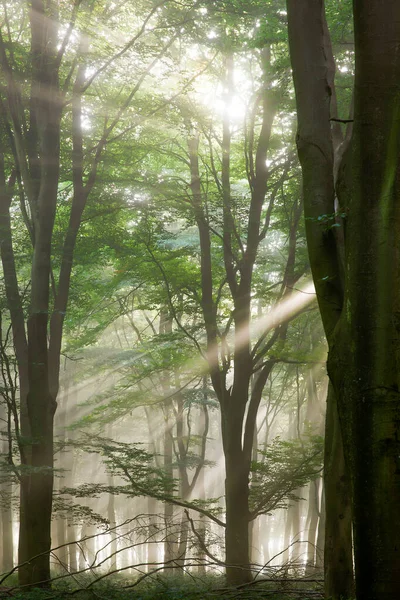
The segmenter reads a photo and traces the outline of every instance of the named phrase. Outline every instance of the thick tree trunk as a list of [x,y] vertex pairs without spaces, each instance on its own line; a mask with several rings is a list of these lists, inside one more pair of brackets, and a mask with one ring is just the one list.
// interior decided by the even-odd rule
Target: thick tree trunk
[[248,505],[249,487],[249,474],[242,457],[233,452],[227,452],[225,456],[226,475],[225,484],[226,518],[225,543],[226,555],[226,569],[228,584],[236,585],[251,581],[252,575],[249,565],[250,561],[249,548],[249,509]]
[[20,514],[19,549],[19,580],[21,584],[49,585],[50,575],[49,551],[51,547],[51,524],[53,485],[53,420],[55,404],[49,393],[47,367],[47,315],[38,313],[29,320],[28,331],[29,348],[28,355],[30,370],[30,387],[27,399],[30,430],[32,441],[30,466],[33,470],[21,478]]
[[350,484],[345,467],[341,434],[334,391],[330,383],[328,391],[325,440],[324,478],[325,490],[325,509],[326,513],[325,532],[324,567],[325,579],[325,594],[335,600],[340,600],[346,592],[351,598],[354,593],[352,539],[352,526]]
[[[49,304],[49,293],[52,247],[52,237],[57,201],[60,161],[60,125],[62,105],[59,89],[57,54],[58,35],[57,6],[51,1],[46,8],[41,1],[33,0],[30,11],[32,70],[31,108],[37,139],[37,151],[40,158],[36,193],[29,200],[33,202],[34,242],[31,275],[31,289],[28,325],[28,375],[29,389],[27,397],[27,405],[30,433],[32,439],[30,463],[31,471],[21,478],[21,508],[19,561],[22,565],[19,572],[21,584],[49,585],[50,574],[51,522],[53,486],[53,421],[57,397],[51,395],[49,385],[47,332]],[[44,87],[48,93],[43,94]]]
[[27,398],[30,432],[32,440],[30,466],[32,470],[21,478],[19,550],[19,580],[22,585],[33,584],[45,586],[49,585],[50,575],[49,553],[51,546],[51,523],[53,488],[53,420],[56,403],[50,395],[47,368],[47,315],[37,312],[30,317],[28,325],[29,392]]
[[[333,215],[335,211],[335,176],[334,149],[330,119],[332,114],[331,101],[334,96],[334,64],[326,21],[323,0],[311,0],[306,3],[300,3],[295,0],[287,0],[290,50],[296,96],[298,119],[297,147],[302,169],[308,251],[322,319],[329,346],[331,346],[334,333],[340,318],[343,305],[343,255],[342,240],[336,228],[321,227],[320,220],[323,215]],[[351,530],[348,524],[348,497],[343,493],[337,495],[335,488],[337,478],[344,477],[344,471],[336,472],[340,465],[332,462],[334,468],[325,473],[326,520],[327,540],[324,548],[328,553],[325,560],[327,595],[335,597],[351,597],[353,590],[352,581]],[[337,431],[328,431],[325,440],[327,456],[331,453],[330,440],[340,443]],[[333,426],[331,402],[335,396],[329,395],[327,409],[329,426]],[[341,515],[345,515],[346,526],[342,522]],[[340,452],[339,446],[335,446],[335,453]],[[344,226],[339,222],[335,224]]]
[[329,371],[338,394],[339,413],[342,425],[346,460],[350,466],[353,495],[354,542],[357,598],[365,600],[386,600],[400,596],[400,470],[399,466],[400,446],[399,393],[400,337],[400,207],[399,200],[400,178],[399,158],[400,154],[400,58],[398,52],[400,33],[400,4],[394,0],[385,3],[385,11],[377,0],[354,0],[354,12],[356,64],[354,128],[352,145],[343,165],[340,183],[341,199],[348,211],[346,231],[346,264],[345,307],[338,332],[329,357]]
[[[354,12],[356,69],[354,103],[354,127],[351,145],[344,155],[338,176],[338,190],[341,207],[346,213],[344,301],[335,291],[338,272],[331,261],[338,253],[329,253],[329,231],[321,235],[309,224],[316,234],[314,242],[309,235],[310,255],[323,319],[330,349],[327,368],[336,393],[346,461],[349,470],[353,497],[354,541],[357,598],[361,600],[387,600],[400,597],[400,521],[398,517],[400,509],[400,421],[398,417],[400,344],[399,339],[400,296],[399,292],[400,216],[398,196],[400,185],[399,157],[400,153],[399,116],[400,61],[398,50],[400,35],[400,4],[395,0],[388,0],[383,11],[380,0],[353,0]],[[328,71],[323,51],[322,1],[315,0],[305,3],[288,0],[292,60],[299,112],[299,153],[303,168],[305,192],[317,214],[332,214],[332,149],[325,143],[329,136],[329,114],[326,109],[330,99],[331,83],[326,76]],[[326,305],[327,298],[338,307],[339,317]],[[326,258],[326,268],[322,269],[321,256]]]

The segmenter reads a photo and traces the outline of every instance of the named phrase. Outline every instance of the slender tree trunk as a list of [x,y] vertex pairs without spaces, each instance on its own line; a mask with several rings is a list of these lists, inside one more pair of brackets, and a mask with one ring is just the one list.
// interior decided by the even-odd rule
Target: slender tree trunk
[[308,510],[306,522],[307,538],[307,552],[306,575],[313,573],[315,565],[316,549],[316,539],[318,522],[319,506],[319,480],[314,480],[309,483],[308,506]]
[[[282,556],[282,561],[284,565],[287,564],[296,563],[301,555],[300,528],[300,510],[299,501],[297,502],[289,503],[286,513],[284,536],[284,552]],[[295,495],[301,495],[301,489],[296,489],[294,492]]]
[[81,529],[81,538],[88,537],[85,541],[80,544],[81,548],[79,551],[80,552],[79,561],[79,570],[86,568],[92,565],[96,554],[97,537],[96,539],[97,529],[95,525],[89,524],[84,524]]
[[[163,468],[166,474],[171,478],[173,477],[173,423],[171,391],[170,373],[167,372],[162,374],[162,387],[165,398],[163,410],[164,410],[164,446],[163,450],[164,458],[164,463]],[[176,534],[173,530],[174,505],[165,502],[164,509],[165,532],[164,551],[164,561],[166,564],[165,572],[170,572],[171,566],[171,562],[175,557]],[[169,334],[172,330],[172,318],[168,311],[164,309],[160,315],[160,325],[159,330],[161,334]]]
[[[116,516],[115,501],[115,496],[112,492],[108,495],[107,512],[107,518],[109,522],[109,527],[113,530],[110,532],[111,542],[109,548],[111,558],[109,565],[110,570],[115,571],[117,567],[117,552],[118,548],[117,535],[118,533],[115,529],[117,522]],[[112,472],[107,472],[107,483],[110,488],[114,488],[115,482],[114,476]],[[112,439],[112,425],[109,425],[107,433],[108,438]]]
[[[206,575],[206,570],[205,563],[206,557],[205,553],[202,547],[199,547],[197,554],[199,560],[198,573],[200,575]],[[204,468],[202,468],[199,474],[198,481],[198,497],[204,500],[206,497],[205,489]],[[206,529],[205,516],[200,514],[200,522],[197,529],[199,536],[202,541],[203,545],[206,545]]]
[[317,569],[323,568],[324,564],[324,550],[326,534],[326,520],[325,497],[325,489],[324,480],[322,480],[322,488],[320,508],[320,514],[318,526],[318,531],[316,545],[316,560],[315,565]]
[[155,566],[158,560],[158,550],[157,537],[159,534],[159,529],[157,525],[157,501],[149,496],[148,499],[148,504],[149,524],[148,533],[147,554],[148,572],[155,568]]
[[[301,531],[301,499],[300,501],[295,502],[290,506],[289,510],[291,513],[292,528],[291,551],[291,561],[298,564],[300,558],[302,554]],[[302,496],[303,489],[298,489],[293,492],[297,495]]]
[[[261,555],[260,532],[260,523],[261,517],[258,517],[250,522],[249,527],[249,537],[250,559],[252,565],[260,565],[261,561]],[[257,428],[255,428],[254,433],[253,439],[252,456],[252,461],[258,461],[258,441]],[[254,377],[253,382],[254,384]]]
[[[176,401],[175,406],[176,442],[179,465],[178,469],[180,482],[180,497],[184,500],[189,500],[191,489],[188,476],[187,460],[188,444],[186,436],[188,432],[186,431],[184,417],[184,400],[182,394],[179,392],[175,394]],[[188,523],[186,515],[182,512],[181,519],[179,537],[179,543],[177,549],[177,566],[184,568],[188,539]],[[175,371],[175,386],[177,390],[180,387],[179,376]]]
[[[67,381],[62,391],[59,403],[59,409],[56,415],[55,424],[56,436],[61,445],[61,449],[56,456],[56,468],[59,472],[55,475],[55,487],[58,492],[65,484],[65,469],[67,468],[66,459],[67,452],[66,447],[67,436],[66,432],[67,416],[67,408],[69,392],[69,382]],[[68,569],[68,549],[66,545],[67,539],[67,520],[63,515],[61,516],[56,514],[53,523],[53,530],[54,534],[53,547],[58,546],[64,546],[57,551],[57,556],[62,566]]]
[[[68,390],[68,394],[65,398],[64,409],[65,419],[65,423],[70,425],[74,422],[77,416],[77,412],[78,394],[74,387],[76,383],[74,379],[75,371],[75,362],[69,361],[67,376],[69,381]],[[78,538],[78,532],[72,515],[68,513],[66,521],[66,542],[68,542],[67,553],[68,551],[68,563],[70,572],[77,571],[77,547],[76,543],[70,543]],[[68,488],[72,488],[75,484],[75,476],[77,468],[77,463],[74,452],[67,446],[68,451],[65,453],[64,464],[65,471],[64,478],[64,485]],[[70,431],[66,438],[66,442],[74,440],[74,432]]]
[[[117,552],[118,548],[117,541],[117,533],[115,530],[116,522],[115,499],[115,495],[110,492],[108,499],[107,512],[107,516],[109,523],[109,525],[112,530],[110,534],[111,538],[111,543],[109,548],[111,557],[109,566],[112,571],[115,571],[117,567]],[[108,474],[108,484],[110,487],[114,487],[114,478],[112,474]]]
[[285,566],[290,560],[291,549],[290,544],[291,546],[292,522],[292,513],[290,510],[290,505],[289,505],[285,512],[285,525],[283,539],[283,545],[284,551],[282,555],[282,562]]
[[188,527],[188,523],[186,515],[182,512],[181,518],[179,536],[179,542],[177,545],[176,560],[176,564],[178,568],[184,568],[187,549],[188,541],[188,534],[189,530]]
[[68,561],[69,569],[71,573],[76,572],[78,568],[77,557],[77,547],[76,543],[70,543],[76,540],[76,529],[71,519],[67,519],[67,530],[68,552]]
[[13,518],[11,506],[12,490],[12,484],[6,484],[2,486],[2,503],[4,503],[1,513],[1,527],[2,549],[2,561],[1,566],[2,572],[10,571],[14,565],[14,560],[13,556],[14,552],[13,531]]
[[250,525],[249,537],[250,555],[251,564],[259,566],[261,565],[261,551],[260,528],[260,521],[261,517],[259,517],[251,522]]
[[[174,531],[174,525],[173,521],[174,515],[174,506],[169,503],[165,503],[164,508],[165,535],[164,548],[164,561],[166,564],[166,573],[170,572],[171,566],[171,562],[175,557],[176,535]],[[164,469],[167,474],[171,476],[173,475],[172,459],[172,441],[170,432],[166,432],[165,436],[164,451]]]
[[260,525],[260,535],[259,533],[260,540],[260,544],[262,551],[262,562],[265,566],[268,563],[271,557],[269,547],[269,540],[273,538],[273,533],[271,525],[271,521],[269,515],[264,515],[259,518],[261,522]]
[[68,550],[66,545],[67,541],[67,532],[66,530],[67,526],[67,522],[65,518],[57,517],[55,524],[55,533],[53,542],[53,546],[62,546],[57,552],[58,559],[60,567],[64,567],[68,570]]

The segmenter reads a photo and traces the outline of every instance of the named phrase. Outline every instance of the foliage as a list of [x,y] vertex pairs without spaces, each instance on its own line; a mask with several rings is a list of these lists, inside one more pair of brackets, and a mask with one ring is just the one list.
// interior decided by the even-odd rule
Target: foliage
[[322,467],[323,449],[323,439],[319,436],[310,436],[287,441],[276,438],[263,450],[257,450],[262,459],[252,463],[252,474],[250,500],[252,514],[253,518],[261,514],[267,514],[275,509],[287,507],[287,502],[300,500],[299,495],[293,492],[305,486],[309,481],[314,479],[320,475]]
[[126,486],[115,486],[111,487],[100,484],[84,484],[73,489],[62,488],[61,493],[74,495],[78,497],[92,497],[104,492],[120,494],[124,493],[131,497],[140,496],[171,496],[177,483],[167,475],[164,470],[154,466],[154,456],[136,445],[116,441],[98,437],[94,439],[89,437],[74,442],[79,448],[91,452],[99,453],[103,456],[105,465],[111,473],[120,475],[126,482]]

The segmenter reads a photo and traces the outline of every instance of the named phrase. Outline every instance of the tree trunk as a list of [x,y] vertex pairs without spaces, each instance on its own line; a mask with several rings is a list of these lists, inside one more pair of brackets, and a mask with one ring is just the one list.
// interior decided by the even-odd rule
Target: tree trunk
[[[400,216],[398,197],[400,180],[399,92],[400,62],[397,50],[400,33],[400,4],[395,0],[388,0],[383,11],[380,0],[354,0],[355,57],[354,126],[351,145],[344,155],[338,171],[338,194],[341,207],[346,213],[344,299],[334,293],[339,279],[333,263],[338,257],[326,241],[335,239],[330,232],[319,232],[308,222],[316,234],[314,241],[309,235],[310,257],[329,346],[328,372],[336,393],[346,461],[351,480],[357,598],[361,600],[387,600],[400,596],[400,521],[398,517],[400,509],[400,421],[398,417],[400,345],[398,336],[400,307],[399,280]],[[315,216],[333,213],[332,166],[328,107],[332,88],[323,49],[323,2],[315,0],[305,3],[288,0],[291,53],[299,112],[299,154],[303,169],[305,192]],[[326,258],[327,269],[321,269],[321,257]],[[335,309],[327,307],[328,298]]]
[[[206,575],[206,569],[205,564],[206,556],[203,547],[200,546],[197,551],[197,556],[199,561],[198,570],[198,575]],[[198,497],[203,500],[206,498],[205,485],[204,466],[199,473],[198,482]],[[206,545],[206,529],[205,516],[201,514],[199,515],[200,521],[197,528],[198,534],[204,546]]]
[[78,568],[77,557],[77,547],[76,543],[70,543],[75,542],[76,538],[76,530],[75,526],[72,521],[72,519],[67,519],[67,529],[68,551],[68,561],[69,569],[71,573],[76,572]]
[[[298,564],[300,558],[302,554],[301,533],[301,518],[300,520],[301,512],[301,500],[295,502],[290,506],[289,511],[291,514],[292,536],[291,541],[292,544],[291,549],[291,562]],[[294,491],[294,494],[299,495],[301,498],[303,490],[301,488]]]
[[[36,470],[21,478],[19,556],[19,580],[22,585],[31,584],[48,586],[50,578],[50,570],[49,553],[51,546],[51,525],[53,482],[53,410],[50,396],[40,391],[41,384],[44,390],[48,387],[47,372],[45,377],[35,378],[35,386],[31,386],[28,396],[28,409],[30,413],[31,434],[33,439],[38,441],[32,445],[32,454],[31,467]],[[42,354],[38,351],[36,355],[39,361]]]
[[318,531],[316,545],[316,560],[315,564],[317,569],[323,568],[324,564],[324,549],[326,534],[326,520],[325,497],[325,489],[324,480],[322,480],[322,490],[320,507],[320,514],[318,526]]
[[385,11],[377,0],[354,0],[356,68],[354,102],[354,128],[351,148],[345,157],[339,180],[340,200],[347,208],[345,306],[338,331],[330,352],[328,366],[338,397],[339,414],[342,428],[346,460],[349,466],[353,495],[354,543],[357,598],[365,600],[386,600],[400,596],[400,462],[399,376],[400,354],[399,332],[400,326],[400,206],[399,202],[400,110],[399,100],[400,62],[397,50],[400,37],[400,4],[394,0],[385,3]]
[[[171,566],[171,562],[175,556],[175,552],[176,536],[173,530],[174,525],[173,523],[174,509],[173,505],[169,503],[165,503],[164,508],[165,533],[164,550],[164,561],[166,564],[166,572],[169,573]],[[164,471],[169,477],[173,477],[173,444],[171,427],[170,406],[170,401],[168,401],[168,406],[165,407],[165,412],[166,418],[164,436]]]
[[263,559],[262,562],[264,565],[268,564],[271,558],[269,546],[269,541],[271,537],[273,539],[272,523],[269,515],[264,515],[259,518],[261,520],[260,529],[263,534],[261,536],[261,541],[262,555]]
[[68,570],[68,551],[66,543],[67,543],[67,534],[66,530],[67,526],[67,520],[63,517],[57,517],[55,525],[55,539],[53,543],[53,547],[63,546],[57,551],[57,554],[60,568],[61,566]]
[[249,566],[249,513],[248,500],[249,492],[249,476],[247,468],[243,463],[243,458],[232,453],[226,452],[225,459],[226,472],[225,487],[226,515],[225,543],[226,555],[226,570],[228,583],[235,586],[252,580],[252,576]]
[[349,482],[346,472],[343,451],[343,447],[333,386],[329,384],[326,422],[324,472],[326,521],[325,526],[325,544],[324,557],[325,591],[327,597],[332,597],[333,600],[340,600],[345,594],[351,597],[354,593],[352,542],[352,525]]
[[[67,467],[66,450],[67,434],[66,430],[67,420],[67,409],[69,393],[69,382],[67,381],[63,389],[59,402],[59,409],[56,415],[55,424],[56,436],[61,445],[61,447],[56,456],[56,469],[60,471],[55,478],[55,487],[58,492],[65,484],[65,475],[64,471]],[[64,515],[56,515],[53,524],[53,528],[54,536],[53,547],[62,546],[57,552],[58,561],[61,568],[68,569],[67,529],[67,520]]]
[[262,563],[261,552],[260,527],[260,523],[261,517],[259,517],[250,522],[249,527],[249,538],[250,556],[250,560],[251,564],[259,567]]
[[[265,360],[267,352],[278,338],[283,342],[286,333],[283,325],[281,338],[277,329],[267,343],[263,336],[252,350],[250,335],[253,272],[260,243],[265,237],[269,227],[274,198],[273,193],[264,212],[270,172],[267,159],[273,123],[277,110],[279,95],[270,84],[271,51],[268,43],[261,50],[261,67],[263,71],[263,86],[255,102],[253,125],[259,112],[263,113],[257,143],[253,129],[249,134],[248,181],[251,194],[246,232],[240,234],[235,215],[235,203],[231,193],[231,144],[232,130],[230,121],[229,104],[234,92],[234,60],[232,52],[226,51],[224,66],[225,75],[223,83],[226,105],[222,125],[221,156],[221,174],[212,166],[222,205],[222,248],[225,274],[233,305],[232,317],[234,333],[233,350],[228,351],[225,336],[220,334],[217,316],[219,298],[218,285],[214,290],[210,226],[206,195],[202,186],[198,152],[199,136],[188,122],[189,136],[188,142],[191,183],[191,203],[199,234],[201,257],[201,303],[207,339],[207,357],[211,381],[221,408],[221,428],[225,459],[226,525],[225,535],[226,545],[227,580],[229,584],[241,584],[251,580],[249,549],[249,479],[254,431],[263,389],[274,364],[275,360]],[[295,264],[291,253],[288,258],[282,295],[286,289]],[[233,374],[233,385],[227,385],[227,375],[230,370]],[[258,372],[251,392],[250,384],[254,371]]]
[[2,559],[1,568],[2,572],[8,572],[14,567],[14,560],[13,556],[14,552],[13,533],[13,522],[11,504],[12,488],[12,484],[4,484],[2,487],[2,503],[4,503],[1,513],[1,525],[2,547]]
[[60,165],[60,126],[62,106],[59,84],[57,55],[58,33],[58,15],[56,3],[50,2],[45,10],[43,3],[38,0],[33,0],[30,11],[32,71],[31,110],[37,135],[37,150],[39,157],[38,181],[32,181],[33,186],[37,185],[36,193],[31,196],[34,226],[34,244],[32,260],[30,306],[28,322],[28,373],[29,389],[27,397],[27,406],[31,440],[30,472],[21,478],[21,502],[19,562],[22,566],[19,571],[20,584],[48,586],[50,577],[51,520],[53,487],[53,421],[57,398],[50,393],[48,363],[48,324],[52,239],[56,208]]
[[309,482],[308,506],[308,510],[306,522],[307,538],[307,551],[306,574],[307,575],[313,574],[315,566],[316,546],[316,539],[318,522],[319,506],[319,479]]
[[[109,566],[112,571],[115,571],[117,567],[117,552],[118,548],[117,541],[117,533],[115,529],[116,524],[115,501],[115,495],[110,492],[108,499],[107,512],[107,516],[109,523],[109,525],[112,530],[110,533],[111,540],[110,549],[110,564]],[[108,484],[110,487],[114,487],[114,478],[112,474],[108,474]]]
[[[335,229],[321,226],[320,221],[323,215],[335,215],[335,189],[334,182],[338,167],[334,162],[334,149],[331,127],[331,100],[334,96],[334,64],[326,21],[323,0],[311,0],[306,3],[300,3],[295,0],[287,0],[290,51],[296,95],[298,122],[297,147],[302,169],[308,252],[321,315],[328,344],[331,348],[334,333],[340,319],[343,303],[343,222],[337,220]],[[344,470],[334,473],[339,465],[333,463],[334,469],[325,473],[326,533],[325,551],[329,553],[325,558],[327,595],[349,597],[353,594],[351,546],[351,531],[348,521],[348,497],[343,493],[336,495],[335,478],[331,485],[329,477],[344,478]],[[328,430],[325,439],[327,456],[332,452],[329,439],[339,444],[338,432]],[[328,393],[327,420],[331,426],[334,396]],[[345,525],[339,515],[345,515]],[[337,445],[334,452],[341,452]]]
[[149,524],[148,531],[147,554],[148,572],[155,568],[158,560],[158,550],[157,537],[159,533],[159,529],[157,525],[157,501],[149,496],[147,499],[148,504]]

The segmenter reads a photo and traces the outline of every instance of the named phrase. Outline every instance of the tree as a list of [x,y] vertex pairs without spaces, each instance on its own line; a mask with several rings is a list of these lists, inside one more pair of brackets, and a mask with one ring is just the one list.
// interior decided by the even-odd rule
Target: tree
[[[21,448],[22,475],[20,505],[19,574],[21,584],[46,584],[50,578],[49,557],[53,483],[53,423],[59,384],[60,357],[76,242],[83,214],[96,181],[100,164],[113,134],[121,135],[123,118],[132,106],[133,100],[153,68],[168,51],[175,39],[174,35],[155,44],[152,33],[140,49],[141,60],[132,60],[138,67],[126,93],[122,76],[114,70],[117,62],[129,55],[137,57],[136,45],[144,33],[147,25],[157,23],[159,6],[138,5],[136,14],[139,25],[127,43],[109,56],[109,41],[103,38],[95,49],[89,42],[88,30],[106,19],[113,26],[122,19],[119,10],[124,5],[111,7],[106,3],[85,3],[79,0],[69,3],[60,3],[54,0],[33,0],[25,6],[21,2],[14,13],[6,1],[2,6],[2,18],[6,26],[0,35],[0,114],[3,144],[0,159],[0,227],[1,257],[18,367],[21,404],[21,431],[25,441]],[[24,310],[13,245],[13,225],[16,211],[24,222],[31,245],[30,282],[28,315]],[[87,90],[95,82],[105,84],[102,94],[105,103],[118,96],[117,110],[110,115],[107,108],[98,119]],[[84,136],[84,117],[95,120],[89,134]],[[58,237],[58,217],[66,215],[65,226]],[[107,54],[103,61],[98,54],[98,47]],[[23,26],[20,33],[15,26],[19,19]],[[174,22],[167,30],[172,33],[178,25]],[[17,199],[20,207],[13,211]],[[62,198],[68,207],[62,205]]]
[[[293,5],[288,4],[289,26],[289,38],[295,84],[299,125],[298,150],[303,169],[306,227],[310,261],[314,279],[323,290],[318,298],[328,343],[340,315],[340,309],[343,298],[343,243],[341,213],[335,210],[334,199],[334,185],[340,159],[349,140],[351,123],[344,139],[338,122],[329,120],[337,118],[336,90],[334,85],[335,65],[325,14],[321,11],[318,24],[314,21],[317,30],[311,38],[306,37],[298,23],[303,21],[293,13]],[[353,592],[353,570],[349,481],[343,457],[342,439],[337,412],[335,390],[330,387],[327,399],[325,468],[324,472],[326,519],[325,556],[325,589],[328,596],[351,596]],[[321,68],[321,51],[330,87],[327,92],[321,80],[316,78],[309,65],[317,65],[315,69]],[[308,146],[307,158],[302,143],[303,139],[316,141],[325,151],[321,154],[315,145],[313,150]],[[315,166],[315,159],[321,163],[317,172],[311,173]],[[315,43],[312,51],[308,50],[312,38]],[[310,101],[310,89],[313,89],[313,105]],[[308,161],[307,169],[304,168],[304,160]],[[312,197],[319,199],[319,203],[312,201]],[[322,189],[328,194],[323,196]],[[310,3],[309,10],[314,10]]]
[[[207,356],[211,380],[221,409],[221,428],[224,451],[226,476],[225,483],[226,517],[225,543],[228,581],[233,584],[248,581],[251,576],[249,569],[249,477],[257,414],[264,387],[276,361],[267,355],[277,341],[285,340],[285,326],[278,327],[268,339],[266,331],[252,347],[250,328],[252,317],[251,295],[254,269],[260,245],[267,234],[275,198],[274,193],[270,193],[268,208],[263,210],[269,181],[269,173],[266,165],[273,123],[277,108],[279,94],[268,86],[269,76],[269,50],[267,46],[262,53],[264,88],[260,95],[261,125],[256,143],[254,129],[250,134],[251,141],[248,149],[250,201],[247,219],[241,226],[235,216],[235,202],[231,190],[231,135],[228,112],[224,117],[221,146],[221,176],[214,172],[221,199],[222,225],[220,234],[225,272],[224,277],[229,287],[234,335],[232,351],[228,340],[229,324],[223,334],[218,321],[218,297],[211,251],[213,229],[207,207],[208,200],[202,189],[199,165],[199,135],[191,135],[188,142],[191,176],[192,205],[200,237],[202,292],[201,303],[207,338]],[[233,91],[233,55],[227,55],[225,62],[225,85],[228,95]],[[282,287],[282,296],[296,279],[290,255]],[[298,229],[299,205],[294,208],[294,232]],[[233,367],[233,382],[228,384],[228,373]],[[293,252],[297,238],[294,233],[294,247],[288,250]],[[254,110],[258,113],[258,101]]]
[[[398,179],[399,175],[398,96],[400,61],[394,49],[400,36],[400,5],[394,1],[386,2],[384,11],[378,1],[354,0],[353,9],[355,45],[354,124],[350,143],[342,147],[336,190],[343,220],[335,207],[334,154],[332,141],[330,103],[333,96],[333,75],[326,48],[324,5],[321,0],[303,3],[288,0],[288,14],[290,47],[298,110],[298,150],[303,172],[305,207],[309,253],[322,318],[329,346],[328,371],[337,399],[345,459],[351,479],[357,599],[380,600],[397,597],[400,591],[399,554],[400,525],[397,517],[400,499],[399,443],[399,422],[396,414],[398,402],[398,339],[399,271],[397,257],[399,238]],[[322,215],[333,215],[335,228],[317,226]]]

